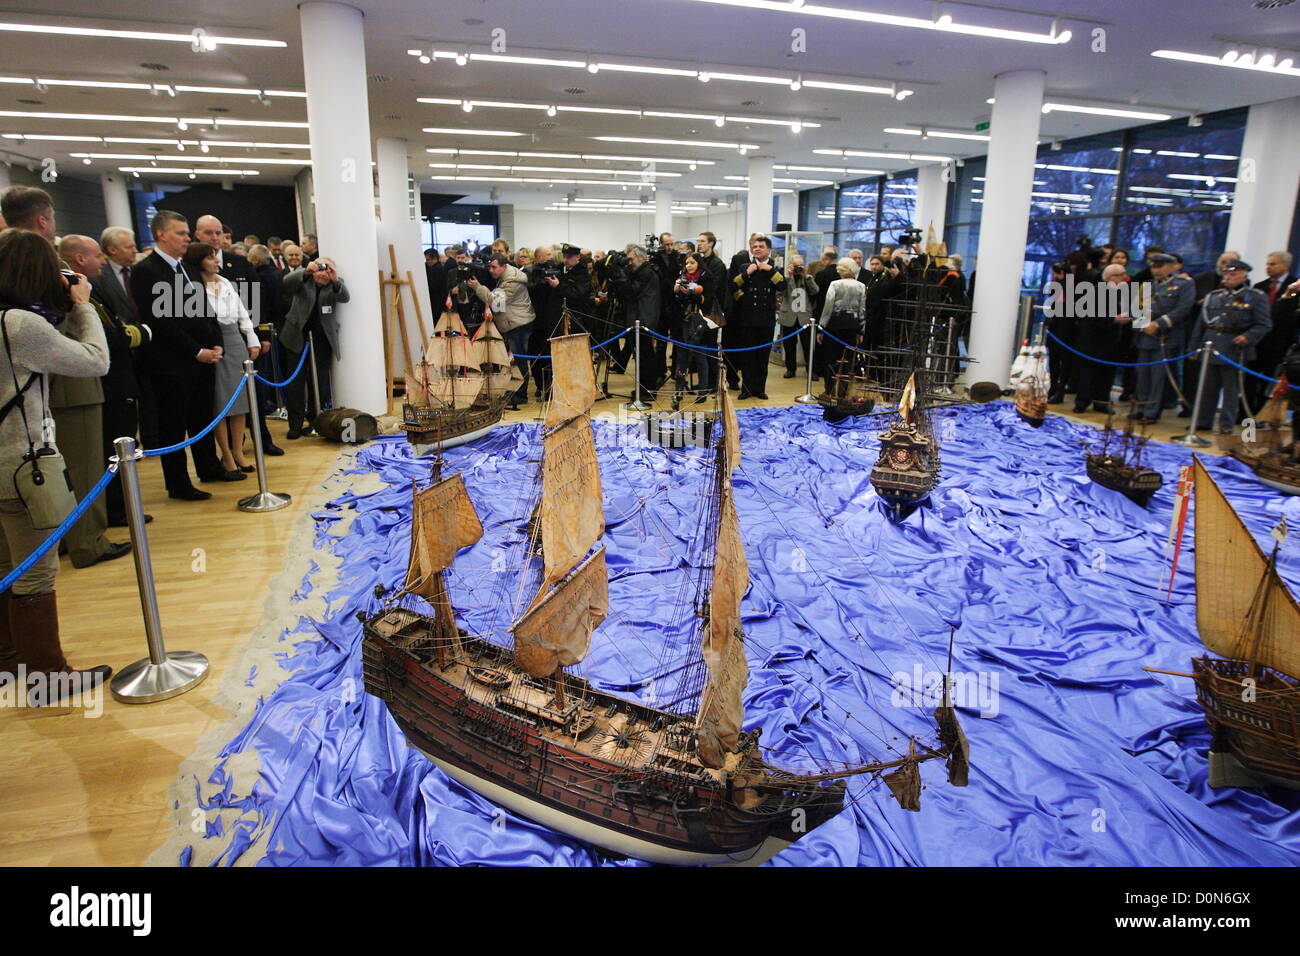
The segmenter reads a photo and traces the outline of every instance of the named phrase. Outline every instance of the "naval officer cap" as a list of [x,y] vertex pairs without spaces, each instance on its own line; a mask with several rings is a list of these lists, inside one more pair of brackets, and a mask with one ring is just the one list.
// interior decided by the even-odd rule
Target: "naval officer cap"
[[1238,258],[1227,260],[1223,267],[1223,271],[1227,271],[1238,270],[1246,272],[1250,272],[1252,268],[1249,264]]
[[581,253],[581,248],[567,243],[562,246],[562,257],[579,256]]
[[1148,257],[1149,261],[1152,265],[1157,265],[1174,263],[1179,261],[1176,257],[1170,254],[1161,252],[1152,254]]

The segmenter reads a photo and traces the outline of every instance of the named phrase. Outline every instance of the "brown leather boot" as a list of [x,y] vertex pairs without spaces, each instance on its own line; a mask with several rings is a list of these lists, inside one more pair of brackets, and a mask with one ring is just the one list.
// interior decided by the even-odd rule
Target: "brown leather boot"
[[[26,665],[29,681],[36,674],[44,677],[44,693],[29,693],[29,700],[38,705],[52,706],[66,704],[79,693],[103,683],[113,671],[109,665],[100,665],[80,672],[70,667],[62,651],[59,635],[56,593],[52,591],[39,594],[11,596],[8,606],[10,631],[18,660]],[[85,675],[71,682],[67,678],[74,674]]]
[[2,676],[7,674],[16,676],[19,659],[12,638],[9,616],[10,592],[6,591],[0,594],[0,680],[6,679]]

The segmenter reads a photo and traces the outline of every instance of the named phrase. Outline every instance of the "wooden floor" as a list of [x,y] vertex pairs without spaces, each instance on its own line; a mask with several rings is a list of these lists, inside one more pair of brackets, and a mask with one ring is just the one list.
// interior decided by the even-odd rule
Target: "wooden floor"
[[[291,507],[265,516],[237,512],[235,501],[257,489],[255,480],[204,485],[215,496],[208,502],[184,503],[166,499],[156,459],[142,469],[146,510],[156,518],[148,527],[165,637],[170,650],[199,650],[211,659],[210,677],[200,688],[173,700],[147,705],[122,705],[105,695],[101,717],[90,719],[79,709],[0,708],[0,865],[139,865],[158,847],[174,825],[166,795],[182,760],[190,756],[200,735],[228,716],[214,700],[217,687],[261,619],[264,585],[282,569],[289,539],[321,493],[322,480],[332,472],[341,447],[315,437],[284,441],[284,422],[273,421],[271,430],[287,455],[269,460],[270,490],[292,494]],[[107,663],[119,668],[147,654],[132,558],[126,558],[78,571],[64,560],[57,584],[64,648],[74,667]],[[772,366],[767,402],[744,401],[740,406],[789,404],[805,387],[805,378],[784,379],[780,368]],[[1164,438],[1186,423],[1169,416],[1156,433]],[[539,412],[534,402],[507,418],[527,421]],[[611,390],[630,392],[630,380],[616,376]],[[126,529],[109,529],[113,540],[126,540]],[[598,404],[597,410],[615,410],[616,402]],[[1081,417],[1098,424],[1103,418],[1094,414]]]

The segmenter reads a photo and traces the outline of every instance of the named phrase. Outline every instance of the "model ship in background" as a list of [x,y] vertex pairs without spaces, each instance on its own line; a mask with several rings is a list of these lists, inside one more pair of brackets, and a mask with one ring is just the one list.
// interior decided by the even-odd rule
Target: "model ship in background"
[[1286,427],[1286,412],[1291,392],[1288,376],[1282,375],[1270,397],[1255,418],[1257,440],[1249,443],[1240,442],[1231,450],[1231,454],[1254,470],[1261,482],[1285,494],[1300,495],[1300,447],[1294,439],[1294,425],[1290,426],[1291,442],[1285,443],[1282,432]]
[[[750,580],[731,482],[741,454],[736,414],[725,387],[716,394],[718,414],[691,555],[690,592],[679,612],[697,636],[684,663],[667,671],[680,683],[662,708],[603,691],[571,670],[582,663],[592,635],[609,613],[601,482],[590,412],[597,391],[586,334],[552,338],[553,394],[544,421],[536,532],[546,540],[539,559],[530,534],[520,545],[518,585],[502,585],[495,617],[514,617],[508,593],[532,594],[508,635],[472,635],[458,627],[447,575],[457,551],[478,541],[483,529],[460,476],[440,477],[428,488],[414,491],[410,567],[403,588],[386,596],[384,609],[362,621],[365,689],[383,700],[409,740],[450,777],[514,812],[610,851],[662,863],[758,862],[841,811],[848,776],[881,776],[903,808],[919,809],[921,762],[945,758],[951,783],[965,785],[968,771],[967,743],[947,693],[935,714],[940,731],[929,745],[914,738],[898,757],[800,774],[767,763],[757,731],[744,732],[743,692],[749,678],[739,604]],[[631,637],[638,647],[662,641],[659,630]]]
[[833,368],[830,389],[817,396],[817,400],[823,407],[823,418],[830,422],[838,422],[852,416],[859,416],[871,413],[880,397],[879,384],[871,372],[868,353],[847,348]]
[[1154,493],[1159,490],[1164,481],[1160,473],[1142,464],[1142,453],[1149,439],[1144,435],[1134,434],[1132,421],[1121,431],[1113,429],[1113,412],[1107,419],[1100,448],[1085,453],[1086,470],[1090,479],[1105,488],[1119,492],[1144,508]]
[[1206,649],[1219,657],[1203,656],[1192,660],[1194,684],[1212,734],[1209,761],[1209,782],[1212,787],[1257,786],[1269,783],[1300,789],[1300,636],[1300,607],[1277,572],[1277,554],[1286,534],[1284,521],[1274,533],[1275,543],[1267,557],[1198,458],[1194,455],[1196,615],[1198,631]]
[[441,316],[425,347],[419,367],[408,372],[401,427],[418,455],[429,454],[437,447],[447,448],[478,438],[500,421],[510,396],[522,383],[522,378],[502,337],[488,316],[471,337],[457,312],[448,309]]
[[926,407],[917,386],[924,378],[923,373],[914,372],[904,389],[897,409],[898,419],[890,423],[880,435],[880,450],[878,459],[870,475],[871,484],[889,507],[895,519],[903,517],[928,498],[938,481],[941,466],[938,442],[933,432]]
[[1034,427],[1039,427],[1044,423],[1047,413],[1050,384],[1047,350],[1041,341],[1032,345],[1028,339],[1023,343],[1019,354],[1012,365],[1009,382],[1015,396],[1015,410],[1019,418]]

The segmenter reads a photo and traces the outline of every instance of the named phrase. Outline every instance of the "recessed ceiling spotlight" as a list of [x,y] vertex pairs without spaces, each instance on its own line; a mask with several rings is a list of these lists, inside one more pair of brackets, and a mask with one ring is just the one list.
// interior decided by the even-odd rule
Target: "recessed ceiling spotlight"
[[459,66],[464,66],[468,63],[468,59],[467,55],[462,53],[463,54],[457,54],[455,58],[455,63]]
[[553,117],[557,115],[556,106],[552,105],[548,106],[546,112],[548,116]]
[[589,73],[593,74],[597,74],[599,71],[599,67],[598,63],[592,62],[587,65],[587,69]]
[[711,78],[709,73],[703,72],[699,72],[698,77],[699,81],[703,83],[708,83]]
[[461,105],[462,110],[467,113],[472,112],[473,108],[473,103],[468,100],[464,100]]

